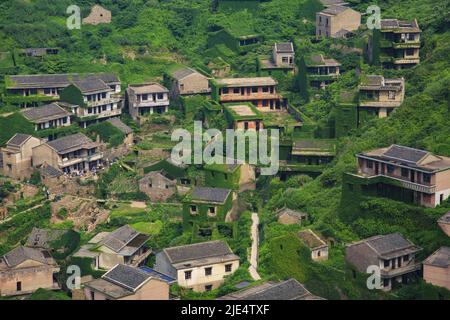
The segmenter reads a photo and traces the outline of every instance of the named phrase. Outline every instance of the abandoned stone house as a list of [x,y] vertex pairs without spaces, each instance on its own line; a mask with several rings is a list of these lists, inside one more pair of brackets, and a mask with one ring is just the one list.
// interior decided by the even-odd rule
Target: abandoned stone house
[[165,176],[162,171],[154,171],[147,174],[141,179],[139,181],[139,190],[144,193],[153,201],[164,201],[176,193],[177,189],[177,183],[176,179],[172,180]]
[[177,280],[178,285],[185,288],[190,288],[197,292],[210,291],[219,287],[224,282],[224,277],[233,274],[239,267],[239,257],[233,253],[227,243],[221,240],[167,248],[156,254],[156,261],[154,269],[159,272]]
[[366,274],[368,266],[378,266],[381,270],[381,283],[383,291],[389,291],[395,283],[401,283],[405,284],[421,270],[421,264],[415,262],[415,256],[421,249],[405,238],[399,233],[394,233],[385,235],[379,235],[368,238],[347,246],[346,251],[345,258],[353,272],[353,276],[356,277],[356,272],[358,272]]
[[168,112],[170,102],[169,99],[169,90],[160,84],[152,82],[153,83],[149,83],[134,85],[129,85],[127,89],[128,109],[131,116],[134,120],[140,120],[142,116],[149,114],[159,114]]
[[41,249],[20,246],[5,254],[0,259],[0,296],[10,296],[30,294],[40,288],[51,290],[55,290],[60,289],[56,279],[56,275],[59,271],[59,267],[51,256],[48,251]]
[[[95,74],[51,74],[29,75],[14,75],[6,76],[6,93],[5,97],[11,104],[23,107],[36,107],[43,103],[51,103],[60,99],[60,94],[62,90],[74,82],[73,81],[101,80],[111,88],[115,94],[120,94],[121,90],[121,84],[120,80],[116,75],[108,73],[99,73]],[[71,109],[72,113],[76,114],[76,109]]]
[[304,224],[308,221],[308,214],[304,212],[301,212],[297,211],[284,207],[283,207],[276,212],[276,216],[278,217],[278,223],[286,225],[297,224],[303,225]]
[[328,85],[334,82],[340,75],[340,68],[341,64],[334,59],[330,58],[326,58],[321,54],[311,54],[305,58],[306,71],[308,76],[309,85],[314,88],[319,89],[324,89]]
[[413,203],[429,207],[435,207],[445,201],[450,195],[450,158],[448,157],[435,155],[428,151],[397,145],[392,145],[385,148],[381,148],[361,153],[357,155],[359,168],[358,174],[349,174],[365,184],[364,190],[367,192],[373,192],[379,196],[387,197],[406,202]]
[[311,259],[315,261],[323,261],[328,259],[328,254],[329,248],[327,243],[323,240],[315,233],[310,229],[301,231],[297,234],[300,239],[311,251]]
[[212,94],[213,99],[221,103],[242,103],[251,102],[259,111],[280,111],[286,109],[286,100],[277,92],[278,82],[271,77],[255,77],[251,78],[228,78],[211,80]]
[[295,53],[293,43],[289,42],[284,42],[280,43],[275,43],[272,50],[272,54],[270,58],[269,57],[260,59],[260,66],[261,70],[269,70],[267,71],[276,70],[285,70],[290,71],[295,69]]
[[22,50],[19,53],[20,56],[35,57],[42,57],[48,55],[56,55],[58,54],[60,49],[58,48],[26,48]]
[[335,38],[342,37],[346,37],[361,26],[361,13],[358,12],[348,7],[340,5],[327,6],[324,10],[316,13],[316,38],[330,37]]
[[258,131],[264,129],[263,118],[264,118],[262,113],[250,103],[230,103],[224,105],[224,112],[227,119],[230,127],[235,130],[253,130]]
[[405,94],[405,82],[404,78],[386,78],[380,75],[368,75],[363,77],[359,87],[359,103],[358,108],[366,110],[372,114],[374,114],[379,118],[383,118],[389,116],[396,108],[400,107],[403,102]]
[[446,289],[450,290],[450,247],[441,247],[426,259],[423,263],[423,277],[425,281],[434,285],[446,288]]
[[273,281],[268,281],[261,284],[240,290],[215,299],[217,300],[323,300],[323,298],[311,294],[304,286],[295,279],[294,278],[279,282]]
[[107,24],[111,23],[111,17],[112,19],[111,11],[108,10],[99,5],[94,5],[91,9],[90,13],[87,17],[83,19],[82,23],[85,24],[96,25],[104,23],[108,23]]
[[41,140],[32,136],[27,134],[17,133],[11,139],[6,142],[6,146],[1,149],[3,164],[2,173],[5,175],[16,179],[29,178],[33,171],[33,167],[32,152],[33,148],[42,144]]
[[162,279],[139,268],[121,264],[117,264],[100,278],[84,283],[85,300],[169,300],[169,284]]
[[234,163],[214,164],[204,166],[205,180],[206,185],[217,188],[231,189],[239,192],[243,192],[247,190],[256,190],[256,178],[255,167],[247,163],[238,163],[234,161]]
[[21,112],[23,116],[35,126],[35,131],[64,127],[71,125],[71,114],[60,106],[53,103],[51,104],[38,107],[25,109]]
[[176,98],[180,96],[192,95],[199,94],[209,94],[211,91],[209,80],[210,79],[197,71],[191,68],[187,67],[183,67],[175,70],[172,72],[166,75],[171,85],[170,96]]
[[368,58],[371,63],[375,65],[380,65],[386,68],[392,68],[399,69],[412,67],[420,63],[420,37],[421,31],[416,19],[407,21],[395,19],[381,19],[380,24],[381,28],[372,30],[372,35],[368,38],[367,52]]
[[78,257],[89,258],[93,260],[93,268],[98,269],[108,270],[119,264],[123,264],[137,267],[145,263],[147,258],[151,253],[151,249],[146,246],[149,236],[139,232],[127,225],[125,225],[111,232],[102,232],[98,234],[93,238],[73,256]]
[[449,211],[438,220],[438,224],[445,234],[450,237],[450,211]]
[[65,173],[88,171],[95,171],[103,166],[103,154],[100,150],[102,144],[93,141],[82,133],[78,133],[44,143],[38,146],[33,148],[33,162],[34,166],[38,167],[44,164],[49,165]]
[[115,117],[107,120],[107,122],[108,122],[121,131],[125,136],[123,141],[123,145],[128,146],[132,146],[134,143],[134,131],[127,125],[120,120],[120,118]]

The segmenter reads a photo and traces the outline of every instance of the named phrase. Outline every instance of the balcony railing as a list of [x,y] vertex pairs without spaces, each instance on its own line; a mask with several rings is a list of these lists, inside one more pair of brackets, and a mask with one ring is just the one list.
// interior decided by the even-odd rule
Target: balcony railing
[[87,101],[86,104],[88,107],[92,107],[104,105],[116,103],[120,102],[120,99],[116,98],[105,98],[107,99],[103,99],[95,101]]
[[59,161],[59,165],[62,167],[65,167],[84,162],[89,162],[99,160],[103,158],[103,153],[101,152],[99,152],[92,155],[86,155],[75,158],[67,159],[61,159],[63,160]]
[[95,113],[90,114],[86,112],[83,113],[85,114],[80,115],[80,118],[91,117],[101,118],[108,117],[116,116],[122,114],[122,109],[118,109],[120,108],[108,111],[103,111],[99,113]]
[[370,180],[383,179],[380,182],[390,183],[407,189],[419,192],[430,194],[434,194],[436,191],[436,186],[434,185],[430,186],[414,182],[409,181],[394,177],[381,174],[376,175],[372,175],[356,174],[349,173],[349,175],[364,179]]
[[149,101],[138,101],[134,106],[135,108],[150,107],[168,106],[170,104],[169,100],[163,100],[153,101],[147,100]]
[[400,101],[384,101],[366,100],[360,100],[360,101],[359,105],[362,107],[389,107],[393,108],[398,107],[403,103]]
[[398,268],[386,270],[385,269],[381,269],[381,275],[386,277],[393,277],[409,273],[417,271],[421,269],[421,264],[412,264],[410,265],[406,265]]

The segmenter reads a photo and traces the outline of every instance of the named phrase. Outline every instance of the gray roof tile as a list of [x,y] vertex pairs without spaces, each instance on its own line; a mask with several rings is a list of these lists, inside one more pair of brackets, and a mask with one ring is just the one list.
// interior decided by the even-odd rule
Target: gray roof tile
[[126,289],[134,292],[138,289],[147,281],[151,278],[150,274],[138,268],[121,264],[117,265],[102,276],[102,279],[109,281]]
[[107,120],[110,123],[115,127],[121,131],[123,133],[127,135],[133,132],[133,130],[119,119],[120,118],[111,118]]
[[88,138],[88,137],[81,133],[66,136],[46,143],[54,149],[59,153],[64,153],[65,150],[68,150],[75,147],[80,147],[84,145],[84,144],[88,144],[92,143],[92,140]]
[[83,93],[87,93],[103,91],[110,91],[112,90],[103,80],[94,78],[95,79],[88,79],[76,81],[73,81],[73,85],[74,85]]
[[397,145],[392,145],[384,154],[385,157],[393,158],[395,159],[413,163],[415,163],[415,164],[429,153],[428,151],[413,148]]
[[106,84],[120,83],[119,78],[115,74],[107,73],[99,73],[97,74],[50,74],[28,75],[14,75],[10,76],[11,82],[12,84],[7,88],[18,88],[22,87],[26,88],[31,87],[43,87],[47,86],[52,87],[66,87],[71,84],[72,81],[77,81],[85,79],[99,79],[103,80]]
[[27,140],[31,137],[31,135],[19,133],[17,133],[6,143],[7,145],[16,146],[20,146]]
[[436,251],[426,259],[423,263],[425,265],[429,265],[446,268],[450,267],[450,247],[442,247]]
[[3,256],[3,259],[9,267],[14,267],[28,260],[33,260],[44,264],[48,264],[52,261],[51,257],[48,252],[40,249],[24,247],[25,246],[19,246]]
[[186,261],[209,258],[213,257],[229,255],[233,253],[229,247],[226,242],[220,240],[216,241],[212,241],[194,244],[174,247],[164,249],[164,251],[168,257],[171,263],[174,264]]
[[192,199],[194,200],[205,201],[221,203],[225,202],[227,198],[231,191],[230,189],[217,188],[205,187],[195,187],[192,193]]
[[69,116],[71,114],[59,106],[55,104],[50,104],[39,107],[26,109],[22,111],[23,116],[29,120],[33,122],[47,121],[50,120]]
[[118,252],[130,243],[134,239],[142,234],[127,225],[125,225],[112,232],[102,241],[103,245],[116,252]]

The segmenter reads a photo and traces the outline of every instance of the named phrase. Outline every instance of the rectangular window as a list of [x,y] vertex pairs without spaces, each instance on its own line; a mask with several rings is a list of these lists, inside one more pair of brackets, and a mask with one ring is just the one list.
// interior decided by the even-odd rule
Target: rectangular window
[[239,94],[240,92],[240,88],[234,88],[233,91],[234,94]]
[[269,87],[262,87],[262,92],[266,93],[269,92]]
[[215,215],[216,213],[216,208],[214,207],[209,207],[209,215]]
[[192,272],[190,269],[189,271],[185,271],[185,280],[191,279],[192,277]]
[[193,205],[191,205],[190,209],[191,207],[191,212],[192,214],[196,214],[197,212],[197,206]]
[[404,177],[408,177],[409,171],[408,169],[404,168],[402,168],[401,171],[401,176]]
[[144,101],[148,100],[148,94],[143,94],[142,97],[143,102]]
[[426,183],[431,183],[431,175],[429,174],[425,174],[424,172],[423,177],[423,182]]
[[252,93],[257,93],[258,91],[258,87],[252,87],[251,89]]
[[205,287],[205,291],[209,292],[210,291],[212,290],[212,285],[206,285]]
[[229,89],[227,88],[222,88],[222,93],[224,94],[228,94],[229,93]]
[[19,280],[16,284],[16,291],[22,291],[22,282],[20,281]]
[[369,160],[366,161],[367,168],[372,169],[373,167],[373,161]]
[[388,91],[388,99],[391,100],[395,100],[396,95],[395,91]]
[[385,268],[389,267],[390,263],[390,260],[384,260],[384,266]]
[[393,173],[395,169],[395,166],[391,165],[390,166],[388,163],[387,168],[388,173]]
[[157,96],[158,99],[161,100],[165,97],[164,96],[162,93],[159,93]]
[[205,276],[211,276],[212,274],[212,267],[209,267],[205,268]]
[[48,94],[46,95],[51,94],[51,89],[44,89],[44,94]]
[[225,272],[229,273],[230,272],[232,271],[232,264],[226,264],[225,267]]

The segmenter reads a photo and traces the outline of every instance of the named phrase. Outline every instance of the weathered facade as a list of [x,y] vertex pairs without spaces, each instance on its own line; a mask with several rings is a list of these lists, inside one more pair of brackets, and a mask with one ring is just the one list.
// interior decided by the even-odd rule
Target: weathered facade
[[60,289],[55,276],[59,271],[59,267],[47,251],[40,249],[31,248],[20,246],[4,255],[0,259],[0,296],[11,296],[29,294],[40,288],[51,290],[55,290]]
[[376,114],[378,118],[382,118],[386,117],[396,108],[400,107],[403,102],[405,94],[405,83],[404,78],[392,79],[382,77],[384,76],[374,75],[370,75],[363,77],[359,87],[359,103],[358,108],[367,110],[372,113]]
[[415,254],[422,249],[415,245],[398,233],[374,236],[347,246],[345,257],[351,268],[355,271],[366,274],[368,267],[373,265],[378,266],[381,270],[381,281],[382,289],[386,291],[391,290],[392,286],[396,282],[406,284],[414,273],[415,275],[421,268],[421,264],[415,262]]
[[156,113],[159,114],[168,112],[170,102],[169,99],[169,90],[163,86],[157,83],[145,83],[147,84],[131,85],[130,84],[127,90],[128,108],[130,114],[134,120],[139,120],[143,116],[147,114],[152,114]]
[[225,104],[224,107],[225,115],[228,121],[231,128],[235,130],[253,130],[258,131],[264,128],[263,121],[263,117],[262,113],[258,110],[250,103],[239,103],[235,104],[231,103],[229,104]]
[[427,151],[397,145],[393,145],[389,147],[377,149],[357,155],[359,168],[358,174],[352,176],[361,179],[364,185],[371,186],[377,190],[378,195],[390,197],[395,197],[399,200],[414,203],[428,207],[435,207],[445,201],[450,195],[450,158],[442,156],[435,155]]
[[154,171],[147,174],[141,179],[139,181],[139,190],[147,195],[153,202],[160,201],[164,201],[176,193],[177,189],[177,183],[176,179],[172,180],[167,177],[160,171]]
[[311,250],[311,259],[315,261],[323,261],[328,259],[328,253],[329,249],[327,243],[323,240],[315,233],[310,229],[299,231],[298,236],[303,243]]
[[406,21],[395,19],[381,19],[381,30],[374,29],[371,36],[368,41],[367,52],[369,60],[372,64],[381,65],[386,68],[393,68],[400,69],[414,66],[420,63],[420,37],[421,31],[416,19],[410,21]]
[[33,171],[32,151],[34,147],[41,145],[42,141],[39,139],[25,134],[17,133],[7,142],[5,147],[1,149],[3,160],[3,171],[2,169],[3,175],[18,179],[30,177]]
[[218,79],[211,81],[212,89],[212,98],[221,103],[228,103],[249,102],[256,106],[259,111],[280,111],[286,108],[286,102],[277,91],[278,82],[270,77],[256,77],[254,78],[232,78]]
[[167,248],[157,254],[156,257],[155,270],[176,279],[179,286],[192,289],[197,292],[209,291],[217,288],[224,282],[224,277],[233,274],[239,267],[239,257],[232,252],[227,243],[223,241],[211,241],[200,243],[175,247]]
[[176,70],[166,75],[168,81],[171,85],[170,95],[175,98],[181,96],[186,96],[198,94],[209,94],[211,91],[209,80],[210,79],[197,71],[193,69],[188,67],[184,67]]
[[94,142],[84,135],[80,133],[68,136],[45,143],[33,148],[32,153],[34,166],[38,167],[45,164],[49,165],[63,172],[68,173],[87,171],[95,171],[102,167],[103,159],[103,153],[99,151],[101,144]]
[[86,300],[169,300],[169,284],[165,281],[146,272],[138,268],[119,264],[106,273],[99,279],[92,280],[84,284],[84,292]]
[[71,114],[60,106],[56,104],[52,103],[53,104],[45,105],[40,107],[24,109],[21,114],[29,121],[34,124],[36,131],[71,126]]
[[426,259],[423,263],[423,277],[426,282],[438,286],[443,287],[450,290],[450,247],[441,247]]
[[342,65],[335,60],[330,58],[326,58],[321,54],[313,54],[304,58],[305,61],[306,71],[309,83],[310,86],[317,89],[324,89],[328,85],[334,82],[340,75],[340,66]]
[[348,7],[339,5],[333,5],[335,6],[330,6],[321,11],[316,14],[316,38],[329,37],[336,38],[341,37],[345,37],[349,33],[358,29],[361,23],[361,14],[358,12]]

